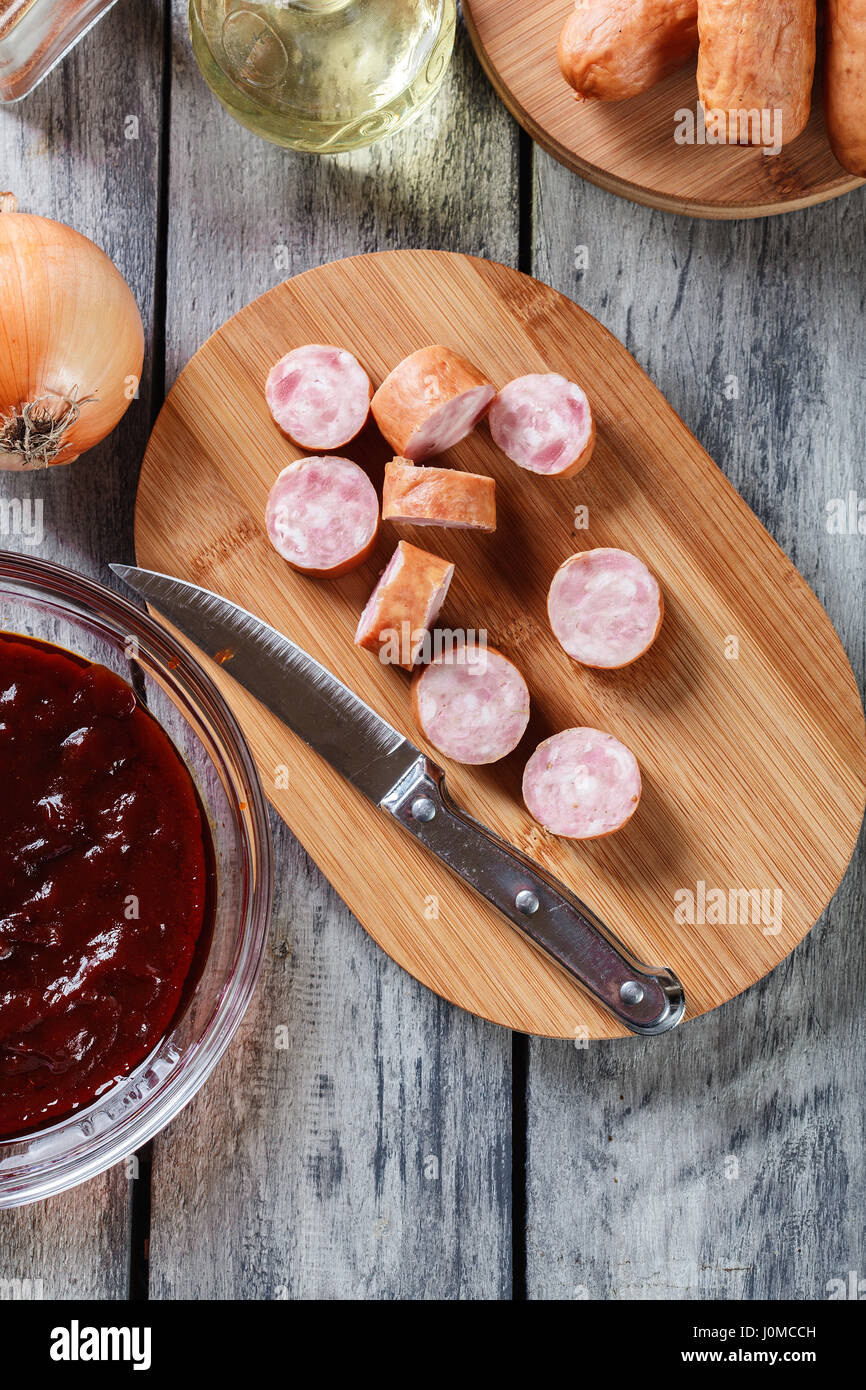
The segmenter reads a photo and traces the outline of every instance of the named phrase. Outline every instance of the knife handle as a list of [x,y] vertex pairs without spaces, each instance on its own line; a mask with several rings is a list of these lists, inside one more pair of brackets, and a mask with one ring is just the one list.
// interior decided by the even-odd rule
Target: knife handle
[[443,770],[423,755],[379,804],[498,910],[535,945],[594,996],[631,1032],[647,1035],[664,1033],[680,1023],[685,1009],[685,991],[675,974],[667,968],[654,969],[637,963],[608,928],[555,877],[538,864],[510,846],[463,811],[449,798]]

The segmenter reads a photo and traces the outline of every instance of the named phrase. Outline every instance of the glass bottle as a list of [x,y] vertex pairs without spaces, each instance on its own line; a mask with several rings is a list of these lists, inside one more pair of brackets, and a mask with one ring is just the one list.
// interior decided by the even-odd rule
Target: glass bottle
[[0,0],[0,103],[18,100],[27,95],[52,69],[93,25],[112,8],[117,0]]
[[401,128],[416,117],[440,87],[454,46],[456,0],[271,0],[267,3],[250,3],[246,0],[190,0],[190,29],[195,57],[211,90],[235,118],[257,134],[277,144],[312,153],[335,153],[365,146]]

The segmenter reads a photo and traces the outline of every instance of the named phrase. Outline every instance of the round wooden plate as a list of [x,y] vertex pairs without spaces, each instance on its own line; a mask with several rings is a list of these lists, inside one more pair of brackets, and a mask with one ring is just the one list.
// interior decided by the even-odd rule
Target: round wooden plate
[[801,136],[773,157],[758,148],[677,144],[674,139],[675,112],[696,111],[697,93],[694,63],[645,94],[624,102],[579,102],[559,71],[556,53],[560,31],[573,6],[571,0],[464,0],[462,13],[484,69],[507,108],[539,144],[562,163],[601,187],[637,202],[670,211],[719,219],[765,216],[819,203],[854,189],[864,182],[847,173],[837,162],[826,139],[821,110],[820,81],[816,82],[810,121]]
[[[806,933],[833,894],[854,847],[866,796],[863,716],[854,677],[828,618],[806,584],[630,355],[599,323],[554,290],[499,264],[447,253],[398,251],[327,264],[276,287],[233,317],[195,355],[171,391],[147,449],[137,502],[137,561],[218,591],[286,632],[413,739],[408,676],[352,645],[359,612],[400,535],[456,561],[457,571],[440,624],[480,628],[525,671],[534,702],[530,728],[515,755],[487,769],[448,765],[450,790],[466,809],[558,875],[605,919],[641,961],[674,967],[685,983],[691,1017],[728,1000],[775,966]],[[268,491],[278,472],[299,454],[270,420],[263,389],[269,367],[289,349],[308,342],[338,343],[356,354],[378,383],[410,350],[435,341],[460,349],[499,385],[522,373],[554,369],[585,384],[597,418],[595,457],[579,476],[565,481],[539,479],[518,470],[498,451],[484,425],[444,458],[447,463],[497,478],[498,531],[489,536],[384,525],[376,554],[360,569],[335,581],[314,581],[291,570],[269,546],[262,523]],[[554,1036],[604,1038],[623,1034],[617,1023],[406,833],[357,793],[220,669],[206,662],[247,732],[271,801],[376,941],[418,980],[465,1009],[518,1030]],[[633,668],[593,672],[570,663],[549,632],[544,601],[552,573],[576,549],[624,545],[649,563],[665,591],[665,620],[657,643]],[[642,766],[645,793],[635,818],[615,837],[579,844],[551,838],[531,821],[520,798],[521,770],[532,748],[551,732],[579,723],[607,729],[633,748]],[[705,895],[710,890],[764,893],[765,912],[718,923]],[[379,482],[389,452],[372,425],[347,450]],[[682,893],[694,898],[693,922],[681,922]]]

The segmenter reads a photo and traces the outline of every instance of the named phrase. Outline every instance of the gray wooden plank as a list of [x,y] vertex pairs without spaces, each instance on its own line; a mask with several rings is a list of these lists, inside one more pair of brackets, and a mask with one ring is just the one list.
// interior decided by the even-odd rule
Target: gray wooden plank
[[[13,107],[0,108],[0,184],[17,192],[21,210],[53,217],[92,237],[112,257],[133,288],[147,328],[152,329],[162,53],[161,2],[141,7],[128,0],[116,8],[33,95]],[[136,474],[150,421],[150,375],[147,363],[140,394],[116,432],[102,445],[70,467],[26,474],[0,473],[0,495],[42,500],[45,542],[35,548],[18,535],[0,535],[2,548],[27,551],[105,580],[107,560],[132,556],[132,511]],[[45,1297],[125,1298],[128,1286],[130,1185],[123,1165],[73,1192],[31,1207],[0,1213],[0,1280],[37,1280]]]
[[[532,1043],[528,1111],[528,1287],[531,1298],[826,1298],[829,1282],[865,1265],[862,1214],[866,1200],[862,1089],[864,961],[860,944],[864,879],[862,847],[831,907],[807,939],[772,975],[735,1001],[666,1039],[573,1045]],[[754,222],[711,223],[650,211],[605,194],[538,154],[536,273],[593,312],[627,345],[813,586],[835,622],[861,682],[864,675],[864,536],[829,533],[827,504],[853,490],[865,496],[862,396],[866,359],[863,334],[865,190],[819,208]],[[736,377],[738,397],[724,388]]]
[[[276,819],[278,894],[270,950],[254,1008],[214,1079],[155,1146],[150,1286],[154,1297],[335,1298],[509,1297],[510,1291],[510,1035],[449,1008],[406,976],[376,948]],[[185,34],[185,0],[175,0],[174,15],[167,365],[171,380],[208,333],[250,299],[290,274],[347,254],[399,246],[432,246],[472,251],[514,262],[517,250],[516,131],[482,79],[462,34],[453,70],[436,105],[409,130],[371,150],[320,161],[271,148],[237,127],[210,97],[195,69]]]

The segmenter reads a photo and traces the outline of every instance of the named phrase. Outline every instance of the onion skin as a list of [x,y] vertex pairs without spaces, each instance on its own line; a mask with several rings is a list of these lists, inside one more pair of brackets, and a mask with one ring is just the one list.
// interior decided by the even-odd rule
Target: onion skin
[[[69,463],[103,439],[116,425],[135,396],[144,358],[144,332],[140,314],[131,290],[108,256],[86,237],[59,223],[34,215],[2,210],[0,214],[0,393],[0,468],[19,470]],[[70,422],[49,444],[24,454],[9,442],[22,434],[22,409],[29,406],[41,421]],[[14,207],[14,200],[3,194],[2,207]]]

